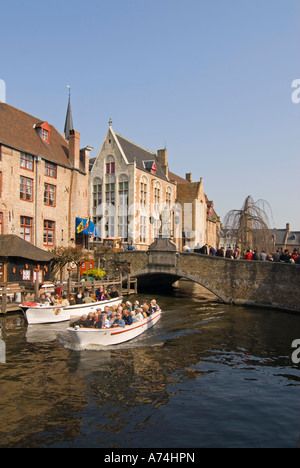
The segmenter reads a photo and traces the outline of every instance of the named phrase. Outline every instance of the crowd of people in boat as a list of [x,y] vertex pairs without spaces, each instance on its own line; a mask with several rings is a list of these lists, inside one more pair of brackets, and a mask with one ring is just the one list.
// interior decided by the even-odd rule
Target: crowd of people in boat
[[133,304],[129,301],[113,306],[105,306],[103,312],[100,306],[96,308],[95,312],[91,312],[87,314],[83,314],[78,320],[70,323],[72,327],[102,329],[107,328],[121,327],[123,328],[127,325],[131,325],[136,322],[140,322],[160,309],[155,299],[152,299],[149,304],[145,301],[141,306],[137,300]]
[[60,290],[60,294],[56,293],[53,296],[50,292],[41,293],[39,300],[41,303],[48,304],[52,306],[56,306],[65,307],[70,305],[83,304],[102,301],[105,301],[119,297],[119,294],[115,287],[108,290],[103,288],[101,285],[95,292],[95,297],[92,297],[88,289],[79,288],[77,294],[71,294],[68,296]]
[[[272,262],[283,263],[300,264],[300,252],[295,248],[291,253],[288,249],[282,250],[278,250],[274,253],[266,253],[265,251],[259,252],[256,250],[248,249],[243,252],[237,247],[233,248],[230,247],[225,250],[223,246],[218,249],[216,249],[206,243],[203,247],[198,246],[193,249],[194,253],[198,253],[206,255],[210,255],[215,256],[232,259],[242,259],[250,261],[252,260],[257,261],[268,261]],[[182,249],[186,252],[193,252],[187,245]]]

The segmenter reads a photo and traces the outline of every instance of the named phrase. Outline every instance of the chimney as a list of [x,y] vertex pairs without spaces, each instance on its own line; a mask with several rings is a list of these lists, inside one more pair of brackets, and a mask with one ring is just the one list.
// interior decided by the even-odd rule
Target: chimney
[[186,180],[191,183],[192,181],[192,173],[186,173]]
[[70,130],[69,135],[69,159],[73,167],[80,169],[80,133],[75,130]]
[[6,103],[6,85],[4,80],[0,79],[0,102]]
[[158,161],[162,168],[166,176],[168,177],[168,167],[167,154],[167,150],[166,148],[164,149],[158,150],[157,154],[158,156]]

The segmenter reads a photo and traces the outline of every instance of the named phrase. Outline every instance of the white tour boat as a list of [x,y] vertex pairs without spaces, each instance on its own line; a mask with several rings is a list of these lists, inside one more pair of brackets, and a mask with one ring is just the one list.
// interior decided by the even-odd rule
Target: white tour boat
[[75,343],[79,345],[83,348],[96,345],[99,346],[103,346],[116,345],[133,339],[140,335],[147,330],[148,330],[156,324],[161,317],[162,310],[158,310],[151,315],[139,322],[135,322],[131,325],[126,325],[124,328],[120,327],[116,327],[100,329],[86,328],[81,328],[77,326],[67,328],[67,330],[72,337]]
[[79,304],[62,307],[63,306],[53,306],[42,303],[24,303],[19,306],[22,310],[24,314],[28,324],[37,324],[56,323],[70,320],[71,316],[80,316],[83,314],[87,314],[90,312],[95,312],[98,307],[103,311],[105,306],[112,306],[120,304],[123,298],[119,297],[108,300]]

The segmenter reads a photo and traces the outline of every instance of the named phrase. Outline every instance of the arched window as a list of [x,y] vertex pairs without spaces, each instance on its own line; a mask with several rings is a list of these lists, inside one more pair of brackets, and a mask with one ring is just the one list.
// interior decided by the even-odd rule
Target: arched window
[[161,184],[158,182],[156,182],[154,188],[154,207],[155,211],[159,212],[160,211],[161,197]]
[[147,205],[147,201],[148,185],[148,181],[147,177],[143,176],[141,180],[140,189],[140,204],[141,208],[146,207]]
[[166,190],[166,205],[169,207],[171,207],[172,199],[172,191],[171,187],[168,186]]
[[97,177],[96,176],[93,180],[93,208],[97,208],[102,202],[102,182],[101,178]]

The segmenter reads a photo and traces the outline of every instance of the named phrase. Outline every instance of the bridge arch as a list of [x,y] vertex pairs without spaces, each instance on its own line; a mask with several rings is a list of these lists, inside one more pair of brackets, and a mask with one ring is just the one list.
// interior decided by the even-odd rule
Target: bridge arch
[[135,277],[138,279],[138,285],[140,290],[153,290],[153,294],[157,290],[162,291],[160,290],[170,289],[174,283],[182,279],[188,280],[198,284],[213,294],[219,299],[223,302],[228,302],[226,297],[219,291],[206,282],[204,278],[199,278],[189,274],[188,272],[176,271],[170,271],[170,268],[166,267],[165,269],[161,268],[159,272],[156,268],[145,268],[134,272]]

